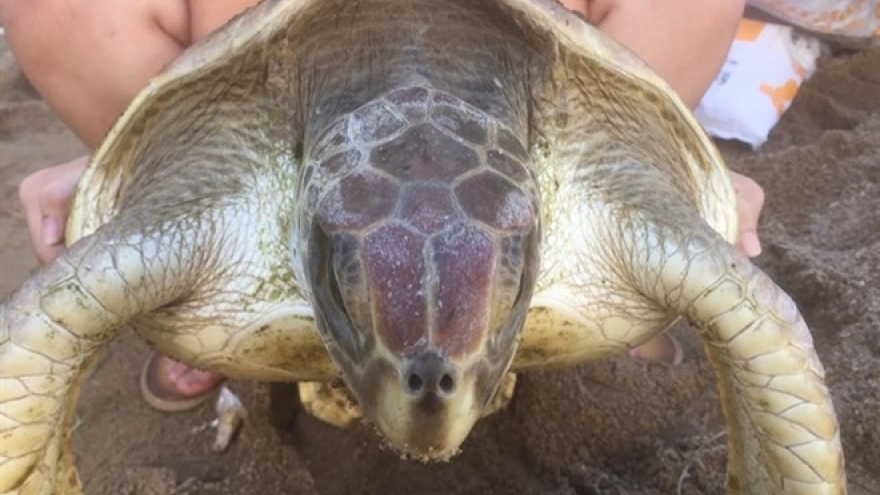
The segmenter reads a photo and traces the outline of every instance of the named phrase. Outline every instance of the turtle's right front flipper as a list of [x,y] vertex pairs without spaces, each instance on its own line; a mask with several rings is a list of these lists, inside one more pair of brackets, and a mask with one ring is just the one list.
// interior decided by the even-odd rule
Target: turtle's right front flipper
[[0,306],[0,493],[23,495],[51,493],[70,494],[82,492],[68,441],[80,381],[102,345],[110,339],[117,328],[136,316],[173,301],[187,291],[188,280],[180,275],[181,250],[160,250],[161,229],[154,235],[139,233],[120,234],[111,225],[83,239],[38,272]]

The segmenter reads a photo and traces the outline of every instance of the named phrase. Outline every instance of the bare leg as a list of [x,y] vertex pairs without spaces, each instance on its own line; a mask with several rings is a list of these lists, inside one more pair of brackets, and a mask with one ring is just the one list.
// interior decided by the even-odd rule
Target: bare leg
[[95,146],[116,118],[152,75],[180,53],[189,40],[186,4],[175,0],[156,0],[149,2],[119,2],[111,0],[88,1],[45,0],[38,2],[27,0],[6,0],[0,4],[0,21],[4,22],[11,47],[24,71],[37,89],[63,121],[90,147]]
[[25,73],[60,118],[91,148],[97,145],[114,121],[149,79],[193,42],[203,37],[258,0],[225,0],[221,2],[210,0],[156,0],[133,2],[121,2],[113,0],[5,0],[0,3],[0,20],[5,26],[10,45]]
[[600,29],[634,51],[671,85],[688,106],[695,107],[716,76],[725,59],[735,35],[738,23],[744,10],[744,0],[563,0],[565,6],[582,12]]

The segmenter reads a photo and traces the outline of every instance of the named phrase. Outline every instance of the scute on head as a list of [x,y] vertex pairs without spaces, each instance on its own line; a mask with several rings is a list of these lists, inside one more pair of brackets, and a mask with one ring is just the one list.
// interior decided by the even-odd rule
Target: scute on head
[[320,223],[330,233],[338,231],[362,231],[378,223],[393,212],[397,204],[399,193],[399,187],[396,182],[381,175],[367,171],[350,174],[335,185],[324,196],[317,210]]

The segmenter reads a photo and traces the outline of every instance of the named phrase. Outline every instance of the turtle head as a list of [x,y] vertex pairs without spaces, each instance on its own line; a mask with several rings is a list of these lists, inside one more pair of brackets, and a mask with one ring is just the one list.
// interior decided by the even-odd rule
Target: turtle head
[[[421,116],[410,123],[402,119],[391,135],[377,142],[359,143],[357,162],[321,191],[309,223],[307,266],[319,327],[329,351],[365,413],[395,450],[425,460],[444,459],[453,455],[492,398],[514,355],[534,286],[538,261],[538,213],[536,188],[527,167],[527,156],[513,135],[489,118],[455,100],[440,104],[423,89]],[[416,112],[380,107],[372,111],[397,116]],[[452,119],[472,125],[443,126]],[[430,117],[442,112],[448,119],[439,121]]]

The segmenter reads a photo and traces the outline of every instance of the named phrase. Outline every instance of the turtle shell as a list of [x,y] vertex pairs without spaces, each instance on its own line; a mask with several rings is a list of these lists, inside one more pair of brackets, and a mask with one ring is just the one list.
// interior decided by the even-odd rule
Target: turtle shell
[[[589,72],[591,77],[609,81],[605,93],[638,109],[633,116],[650,140],[655,132],[665,142],[670,131],[678,139],[676,151],[684,158],[669,164],[684,180],[706,221],[729,242],[738,234],[735,195],[721,157],[690,112],[670,87],[630,50],[611,39],[553,0],[479,0],[510,12],[526,31],[539,54],[555,61],[553,82],[538,90],[550,93],[564,92],[567,86],[578,84],[579,75]],[[116,214],[122,193],[132,177],[131,167],[141,149],[141,136],[150,134],[157,123],[153,118],[157,112],[173,105],[179,118],[185,121],[190,109],[200,104],[205,87],[221,86],[243,72],[244,67],[267,63],[267,54],[280,44],[296,45],[297,25],[307,19],[310,11],[329,3],[324,0],[266,0],[231,21],[223,28],[194,45],[150,81],[116,122],[91,158],[75,194],[67,227],[66,243],[70,244],[91,233]],[[546,128],[552,139],[553,128],[539,121],[537,126]]]

